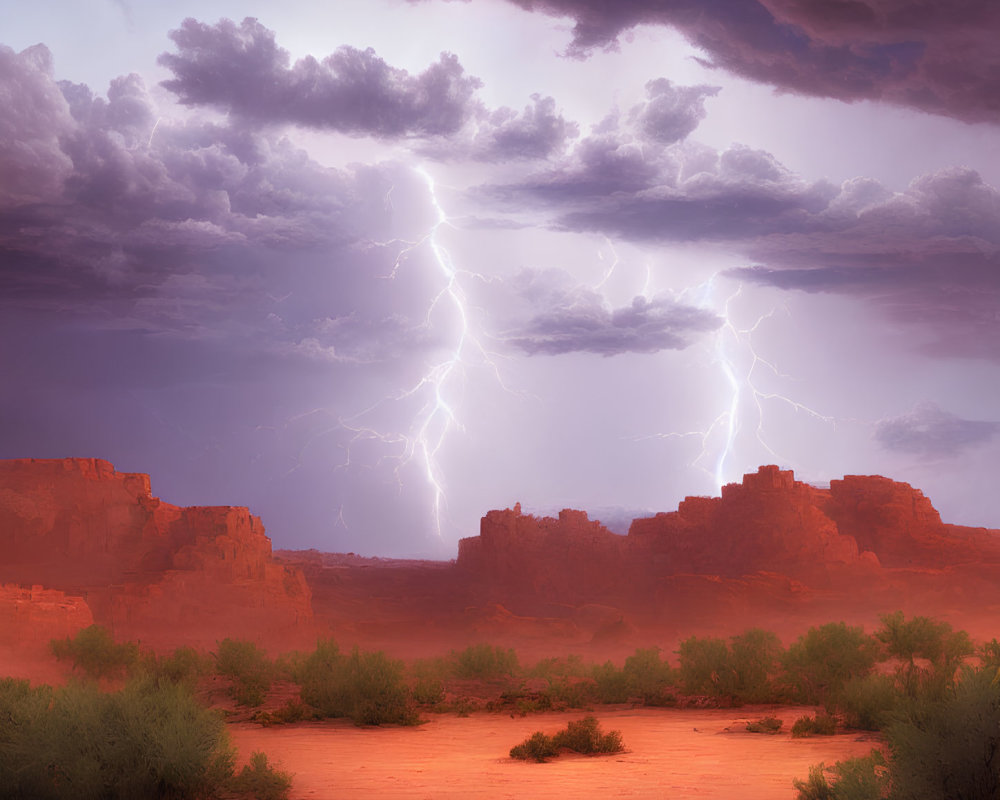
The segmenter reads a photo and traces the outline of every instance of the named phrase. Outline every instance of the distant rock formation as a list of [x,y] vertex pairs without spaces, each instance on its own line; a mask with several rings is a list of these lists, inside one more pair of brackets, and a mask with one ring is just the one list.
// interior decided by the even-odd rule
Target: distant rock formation
[[704,583],[678,580],[678,576],[714,576],[721,579],[771,575],[808,587],[824,588],[861,579],[873,579],[886,568],[941,568],[985,562],[1000,564],[1000,537],[997,532],[943,524],[927,497],[909,485],[878,476],[848,476],[824,490],[795,480],[793,473],[769,464],[722,489],[721,497],[687,497],[676,510],[634,520],[627,536],[615,535],[580,511],[564,510],[557,519],[522,514],[520,508],[488,512],[481,522],[480,535],[459,542],[458,568],[476,575],[495,601],[517,604],[515,597],[560,602],[619,602],[634,606],[660,598],[676,596],[681,586]]
[[309,588],[300,570],[274,562],[261,520],[242,507],[177,507],[152,497],[148,475],[117,472],[111,464],[100,459],[0,460],[0,582],[47,587],[83,598],[97,622],[111,627],[116,636],[163,643],[199,641],[209,643],[222,636],[269,636],[307,626],[312,617]]
[[69,596],[59,591],[44,588],[40,586],[26,587],[11,585],[0,585],[0,643],[15,643],[21,647],[46,647],[51,639],[72,636],[94,622],[90,609],[82,598]]

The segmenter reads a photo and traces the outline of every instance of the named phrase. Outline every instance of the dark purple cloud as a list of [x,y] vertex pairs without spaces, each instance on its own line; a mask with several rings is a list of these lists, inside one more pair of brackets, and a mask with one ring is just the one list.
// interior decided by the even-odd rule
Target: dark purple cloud
[[683,140],[694,131],[706,115],[704,104],[705,99],[717,95],[720,88],[702,85],[694,86],[677,86],[664,77],[646,83],[647,101],[634,107],[629,114],[637,124],[641,134],[650,139],[665,144],[671,144]]
[[891,192],[872,178],[855,178],[837,186],[825,181],[807,182],[784,167],[771,154],[736,144],[720,153],[688,141],[667,145],[643,138],[643,113],[632,113],[626,121],[612,115],[556,165],[510,184],[480,186],[478,196],[515,215],[528,210],[559,230],[600,233],[639,242],[725,242],[740,249],[757,264],[728,272],[730,276],[784,289],[849,294],[869,300],[894,319],[920,326],[913,346],[936,355],[1000,359],[1000,193],[972,169],[955,167],[918,177],[903,192]]
[[543,159],[563,153],[570,141],[579,135],[579,125],[566,119],[557,111],[555,99],[535,94],[531,98],[532,102],[519,113],[504,107],[491,112],[483,108],[478,110],[475,124],[468,130],[449,137],[438,137],[416,149],[441,161],[469,159],[491,163],[533,159]]
[[945,411],[932,403],[921,403],[910,413],[882,420],[876,425],[875,438],[886,450],[929,458],[952,458],[960,455],[967,450],[992,440],[1000,428],[1000,423],[993,421],[967,420]]
[[559,355],[584,352],[607,356],[629,353],[654,353],[669,349],[685,349],[696,337],[720,327],[723,321],[711,312],[681,303],[666,295],[649,298],[637,295],[629,305],[614,308],[593,288],[576,283],[569,273],[558,269],[538,270],[524,269],[511,278],[489,283],[489,300],[501,332],[497,338],[529,355]]
[[148,295],[169,276],[198,270],[199,256],[226,248],[290,248],[295,251],[379,238],[391,228],[383,197],[403,171],[390,167],[359,167],[347,172],[322,167],[283,139],[223,125],[162,121],[138,75],[114,79],[106,97],[95,96],[87,86],[53,81],[49,51],[39,45],[19,54],[0,46],[0,90],[7,99],[0,141],[0,248],[5,265],[0,277],[6,299],[33,297],[53,305],[68,297],[80,308],[94,295],[134,298]]
[[454,133],[466,123],[476,107],[473,97],[482,82],[466,74],[454,55],[443,53],[438,61],[416,76],[387,64],[371,48],[362,51],[345,45],[320,61],[310,56],[291,64],[289,53],[276,45],[274,33],[250,17],[238,25],[227,18],[212,26],[189,18],[169,34],[179,52],[162,54],[158,60],[177,76],[162,83],[188,105],[211,105],[249,120],[264,122],[287,122],[312,127],[391,138],[413,135],[437,135]]
[[719,328],[723,322],[711,312],[677,303],[671,299],[635,297],[631,305],[615,309],[596,303],[556,308],[533,318],[525,328],[510,335],[506,341],[530,355],[556,355],[586,351],[608,357],[625,353],[653,353],[668,349],[679,350],[688,346],[693,336]]
[[319,61],[311,55],[292,63],[288,52],[276,44],[275,34],[251,17],[238,24],[225,18],[213,26],[189,18],[170,34],[178,52],[161,54],[159,61],[177,76],[162,83],[186,105],[215,107],[237,117],[242,123],[287,124],[393,140],[411,136],[430,140],[418,149],[429,155],[446,160],[471,159],[490,162],[547,157],[564,149],[568,140],[578,136],[578,127],[558,113],[553,98],[534,95],[521,114],[507,107],[489,111],[475,95],[483,82],[467,74],[455,55],[443,52],[438,61],[417,75],[389,65],[370,48],[362,51],[345,45]]
[[825,181],[806,182],[789,172],[768,153],[736,145],[719,154],[697,145],[667,147],[648,142],[642,147],[624,128],[582,139],[569,158],[556,168],[531,175],[516,184],[484,186],[479,193],[514,208],[528,204],[543,212],[554,212],[557,227],[578,231],[595,231],[639,241],[679,241],[747,239],[782,232],[794,232],[810,225],[813,218],[828,207],[838,190]]
[[916,340],[920,348],[932,354],[1000,359],[1000,321],[995,310],[1000,306],[1000,194],[973,170],[954,168],[919,177],[903,193],[891,194],[870,181],[848,181],[823,212],[808,216],[798,230],[779,231],[748,243],[748,250],[760,265],[731,271],[732,276],[785,289],[844,293],[869,298],[893,318],[919,325],[926,335]]
[[601,0],[507,0],[525,9],[576,20],[569,55],[583,57],[596,48],[616,49],[621,34],[638,25],[662,25],[675,28],[706,53],[706,63],[786,91],[850,101],[879,100],[974,122],[1000,122],[1000,53],[995,45],[1000,26],[1000,8],[990,0],[966,0],[945,4],[913,0],[840,0],[808,3],[801,0],[622,0],[612,3]]

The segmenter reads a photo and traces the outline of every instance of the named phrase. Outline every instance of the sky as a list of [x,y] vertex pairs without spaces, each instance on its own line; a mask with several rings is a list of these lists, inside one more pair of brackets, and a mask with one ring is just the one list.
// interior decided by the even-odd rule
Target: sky
[[711,495],[761,464],[779,464],[818,486],[846,474],[883,474],[923,489],[947,522],[1000,528],[1000,402],[1000,7],[988,0],[935,4],[914,0],[622,0],[443,0],[233,1],[40,0],[0,11],[0,457],[98,457],[151,476],[154,494],[177,505],[245,505],[262,518],[275,546],[383,556],[450,558],[488,510],[520,504],[535,514],[580,507],[622,533],[633,516],[674,509],[686,495]]

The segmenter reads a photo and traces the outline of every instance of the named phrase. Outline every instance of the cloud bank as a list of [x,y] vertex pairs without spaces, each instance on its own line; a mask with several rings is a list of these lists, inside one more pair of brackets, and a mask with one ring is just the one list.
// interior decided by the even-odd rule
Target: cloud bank
[[575,22],[568,54],[582,59],[595,49],[618,49],[621,35],[638,25],[660,25],[675,28],[705,53],[705,63],[782,91],[848,101],[871,100],[887,102],[972,122],[1000,123],[1000,53],[994,44],[1000,25],[1000,8],[990,0],[967,0],[946,4],[909,0],[842,0],[808,3],[797,0],[720,0],[708,4],[700,0],[624,0],[612,4],[601,0],[507,0],[523,9],[571,19]]
[[883,419],[876,425],[875,438],[886,450],[930,459],[943,458],[955,458],[971,448],[987,443],[994,438],[1000,428],[1000,423],[993,421],[967,420],[945,411],[933,403],[921,403],[912,412],[898,417]]

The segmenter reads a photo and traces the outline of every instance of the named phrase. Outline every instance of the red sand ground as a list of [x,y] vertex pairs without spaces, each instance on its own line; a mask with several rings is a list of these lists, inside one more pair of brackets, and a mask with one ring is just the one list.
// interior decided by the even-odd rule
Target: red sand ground
[[[811,708],[745,707],[741,709],[703,710],[631,709],[596,712],[604,730],[620,729],[627,752],[599,757],[565,755],[543,765],[509,759],[508,750],[539,729],[551,734],[584,713],[574,712],[516,717],[479,712],[465,719],[454,715],[432,716],[426,724],[411,728],[358,728],[347,722],[313,723],[265,728],[250,724],[231,724],[230,733],[244,760],[256,749],[294,774],[291,799],[346,797],[409,798],[716,798],[720,800],[777,800],[794,797],[793,778],[806,778],[810,766],[868,754],[879,740],[860,733],[792,740],[789,731],[795,718],[816,712]],[[746,733],[744,723],[770,714],[784,720],[783,732],[776,735]]]

